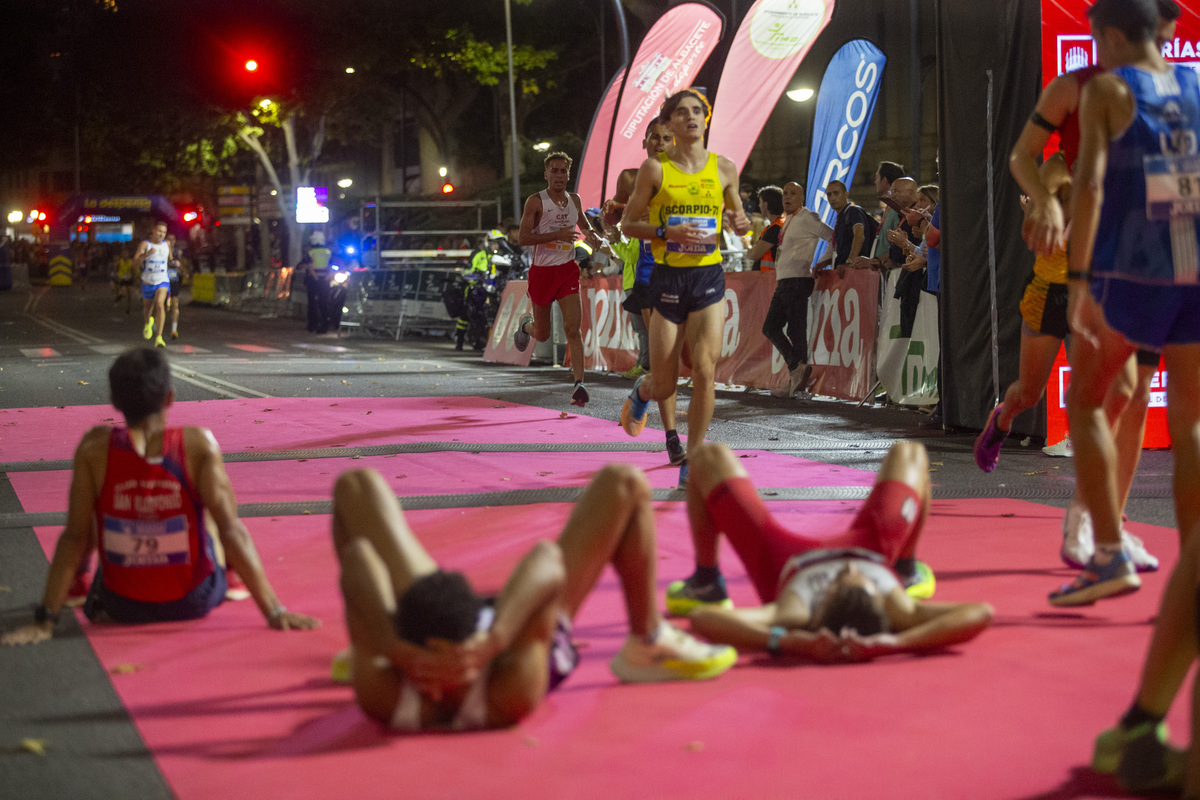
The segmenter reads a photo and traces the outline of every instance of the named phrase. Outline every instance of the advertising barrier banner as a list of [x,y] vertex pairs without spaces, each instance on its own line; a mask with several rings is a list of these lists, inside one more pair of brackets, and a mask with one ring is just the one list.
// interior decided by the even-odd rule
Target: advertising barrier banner
[[[1066,392],[1070,382],[1071,369],[1067,360],[1064,346],[1060,348],[1046,387],[1046,446],[1055,445],[1069,434],[1066,406]],[[1168,376],[1160,358],[1159,366],[1151,380],[1150,397],[1143,440],[1143,449],[1170,448],[1171,442],[1167,420],[1167,405],[1166,392]]]
[[834,271],[826,270],[817,276],[809,317],[809,362],[813,368],[810,390],[814,393],[849,400],[863,400],[874,386],[873,364],[878,312],[880,275],[872,270],[848,270],[842,278]]
[[[818,393],[850,400],[862,400],[874,385],[872,366],[877,318],[878,273],[852,270],[842,279],[831,273],[819,278],[809,319],[810,362],[814,365],[813,382]],[[788,375],[786,365],[760,331],[776,286],[773,274],[760,272],[727,272],[721,350],[716,370],[716,382],[769,390],[786,387]],[[581,327],[586,370],[622,372],[632,367],[637,357],[637,342],[628,314],[621,306],[623,296],[619,276],[580,280],[582,309]],[[524,281],[510,281],[504,292],[497,318],[484,353],[484,361],[521,366],[529,365],[532,347],[521,354],[511,341],[521,315],[531,312]]]
[[937,381],[940,352],[937,301],[935,296],[922,290],[911,337],[901,338],[900,313],[901,301],[894,297],[896,284],[901,272],[897,269],[890,272],[885,283],[883,305],[883,319],[879,329],[877,367],[878,379],[887,392],[889,399],[900,404],[925,406],[938,403]]
[[521,317],[531,313],[532,305],[527,296],[528,281],[511,280],[506,284],[496,318],[486,345],[483,356],[485,362],[506,364],[516,366],[526,366],[530,364],[533,348],[533,341],[523,353],[516,349],[513,339]]

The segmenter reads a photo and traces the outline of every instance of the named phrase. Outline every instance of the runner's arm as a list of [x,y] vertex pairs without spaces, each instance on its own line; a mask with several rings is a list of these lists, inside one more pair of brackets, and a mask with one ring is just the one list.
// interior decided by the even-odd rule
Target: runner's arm
[[901,652],[912,652],[950,646],[968,641],[978,635],[990,625],[995,610],[988,604],[976,602],[916,602],[906,594],[902,588],[896,587],[885,599],[885,610],[893,628],[892,633],[876,637],[862,637],[861,641],[878,641],[877,646],[868,650],[869,657]]
[[626,205],[620,225],[625,235],[634,239],[650,240],[655,238],[658,222],[648,220],[648,211],[649,201],[657,191],[662,181],[662,162],[656,158],[650,158],[645,160],[637,173],[632,193]]
[[[100,458],[106,457],[108,440],[111,429],[107,427],[95,427],[84,436],[75,452],[66,524],[56,546],[49,569],[42,604],[54,618],[63,611],[70,585],[78,568],[92,547],[92,535],[97,487],[93,464]],[[0,638],[0,645],[36,644],[52,637],[55,624],[53,619],[16,629]]]
[[[1043,255],[1050,255],[1061,243],[1064,229],[1063,210],[1054,194],[1046,190],[1038,175],[1038,162],[1051,135],[1050,131],[1034,122],[1031,115],[1010,155],[1010,171],[1031,203],[1030,211],[1023,229],[1024,238],[1031,249]],[[1079,102],[1078,83],[1074,77],[1065,75],[1055,78],[1043,91],[1034,112],[1051,125],[1060,127]]]
[[185,428],[185,446],[189,462],[197,467],[192,477],[204,508],[213,518],[229,567],[237,572],[270,626],[277,629],[311,629],[319,626],[319,619],[287,611],[275,593],[268,580],[250,534],[237,515],[237,505],[231,482],[225,469],[220,449],[210,431],[198,428]]
[[723,182],[723,194],[725,206],[725,212],[734,231],[739,236],[744,236],[751,228],[751,223],[744,210],[739,192],[739,182],[737,166],[731,160],[722,156],[718,156],[718,170]]

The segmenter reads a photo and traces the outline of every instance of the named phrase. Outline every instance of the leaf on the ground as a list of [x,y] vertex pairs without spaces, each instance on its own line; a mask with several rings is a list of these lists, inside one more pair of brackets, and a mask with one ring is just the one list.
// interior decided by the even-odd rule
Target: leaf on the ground
[[77,381],[77,384],[80,385],[84,386],[89,385],[89,382],[81,380]]
[[262,424],[265,422],[262,420],[253,420],[253,424]]
[[771,441],[779,441],[779,437],[768,437],[768,440]]
[[1001,513],[1000,517],[1007,517],[1011,518],[1016,516],[1017,515],[1013,512],[1010,512],[1006,513]]
[[507,477],[502,477],[501,480],[504,481],[508,481],[511,479]]
[[536,473],[539,476],[546,476],[554,474],[556,474],[552,471],[540,471]]
[[740,454],[739,457],[740,458],[746,459],[751,458],[755,458],[758,456],[755,454]]
[[370,411],[368,411],[363,414],[364,415],[370,415],[374,412]]
[[116,675],[131,674],[141,671],[141,666],[136,664],[128,663],[114,666],[110,671],[111,673]]
[[20,748],[25,751],[41,756],[45,756],[48,742],[42,739],[25,738],[20,741]]
[[566,412],[561,412],[560,415],[560,419],[565,419],[569,417],[569,414]]
[[298,459],[297,463],[306,463],[308,459]]
[[778,492],[766,491],[762,493],[765,496],[777,496]]
[[379,361],[384,361],[385,359],[385,358],[381,356],[376,358]]
[[305,510],[301,513],[304,515],[311,515],[314,513],[310,510]]
[[10,586],[4,585],[0,585],[0,592],[10,592],[12,591]]
[[403,479],[407,477],[407,475],[406,474],[402,474],[397,476],[396,475],[396,479]]
[[931,464],[936,466],[940,466],[944,465],[944,462],[939,462],[933,461],[935,462],[930,462]]
[[934,468],[932,468],[928,470],[930,471],[928,472],[937,472],[938,470]]
[[343,379],[342,381],[341,379],[341,383],[345,385],[349,385],[349,381]]

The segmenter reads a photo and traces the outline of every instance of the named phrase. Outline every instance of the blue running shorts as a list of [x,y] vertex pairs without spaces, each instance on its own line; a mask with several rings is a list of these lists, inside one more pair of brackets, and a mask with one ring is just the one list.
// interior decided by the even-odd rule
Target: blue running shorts
[[1200,343],[1200,285],[1156,285],[1139,283],[1111,277],[1093,278],[1091,286],[1093,296],[1100,305],[1109,326],[1139,348],[1160,353],[1165,345]]
[[653,308],[670,322],[677,325],[686,322],[688,315],[724,300],[725,286],[724,272],[721,264],[693,267],[670,267],[655,263],[650,279]]

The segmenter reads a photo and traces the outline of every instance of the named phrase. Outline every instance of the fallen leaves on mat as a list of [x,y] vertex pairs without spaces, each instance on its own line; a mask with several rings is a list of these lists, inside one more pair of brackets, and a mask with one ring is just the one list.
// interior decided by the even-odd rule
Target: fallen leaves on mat
[[943,466],[945,462],[939,462],[933,461],[935,462],[929,462],[933,465],[938,466]]
[[341,379],[341,383],[345,385],[350,385],[349,382],[349,381],[343,379],[342,381]]
[[41,756],[45,756],[48,742],[42,739],[25,738],[20,741],[20,748],[25,751]]
[[11,592],[11,587],[10,587],[6,585],[0,585],[0,592],[6,592],[4,593]]
[[311,515],[314,513],[310,510],[305,510],[301,513],[304,515]]
[[559,418],[561,419],[565,419],[569,417],[569,414],[566,412],[561,412]]
[[110,672],[115,675],[133,674],[141,671],[142,667],[137,664],[127,663],[125,664],[120,664],[113,667]]
[[700,741],[693,741],[687,743],[684,749],[689,752],[701,752],[704,748],[704,743]]
[[271,412],[275,409],[270,408],[267,408],[263,409],[264,414],[266,412]]
[[253,424],[262,424],[265,422],[262,420],[255,420],[254,419]]
[[755,458],[758,456],[755,454],[740,454],[738,457],[744,459]]
[[370,411],[368,411],[363,414],[364,415],[370,415],[374,412]]
[[1007,517],[1011,518],[1016,516],[1015,512],[1010,512],[1008,513],[1001,513],[1000,517]]
[[511,479],[507,477],[503,477],[499,480],[505,481],[509,481]]
[[1045,475],[1049,472],[1045,470],[1040,471],[1027,472],[1023,474],[1028,476],[1041,475]]
[[330,407],[337,407],[339,404],[335,402],[330,404]]
[[540,471],[536,473],[539,476],[546,476],[554,474],[556,474],[552,471]]

